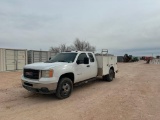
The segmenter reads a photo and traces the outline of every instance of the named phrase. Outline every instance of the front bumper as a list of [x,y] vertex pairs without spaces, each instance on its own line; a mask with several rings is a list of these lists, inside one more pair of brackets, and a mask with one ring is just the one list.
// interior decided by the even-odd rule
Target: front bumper
[[23,87],[29,91],[40,93],[44,94],[48,94],[55,93],[57,87],[57,83],[46,83],[48,84],[41,83],[37,83],[25,81],[22,80],[22,83]]

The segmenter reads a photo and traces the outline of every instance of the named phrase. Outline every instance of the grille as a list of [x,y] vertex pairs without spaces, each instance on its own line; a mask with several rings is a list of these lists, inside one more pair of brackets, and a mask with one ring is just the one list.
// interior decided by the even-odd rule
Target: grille
[[26,69],[25,68],[23,72],[24,76],[24,77],[32,79],[39,79],[39,70]]

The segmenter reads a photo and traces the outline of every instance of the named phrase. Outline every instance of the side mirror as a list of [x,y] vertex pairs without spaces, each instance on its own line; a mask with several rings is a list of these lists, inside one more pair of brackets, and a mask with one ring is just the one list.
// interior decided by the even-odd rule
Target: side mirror
[[90,58],[86,57],[84,59],[84,64],[89,64],[89,59]]
[[76,62],[79,66],[80,62],[78,59]]
[[51,57],[48,59],[51,60]]

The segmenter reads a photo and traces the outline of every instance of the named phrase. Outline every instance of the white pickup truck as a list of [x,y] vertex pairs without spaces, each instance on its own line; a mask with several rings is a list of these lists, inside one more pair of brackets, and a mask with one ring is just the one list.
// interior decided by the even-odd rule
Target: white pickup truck
[[[62,99],[66,98],[70,96],[73,89],[73,85],[77,83],[86,82],[94,78],[100,77],[105,80],[108,81],[112,81],[115,77],[115,73],[118,71],[117,66],[117,57],[115,56],[108,55],[108,51],[103,49],[101,54],[96,54],[96,55],[92,52],[75,51],[67,52],[63,52],[58,54],[53,58],[46,62],[29,64],[24,67],[22,78],[21,77],[23,87],[28,90],[34,92],[36,92],[44,94],[48,94],[55,93],[58,98]],[[105,51],[107,54],[104,54]]]

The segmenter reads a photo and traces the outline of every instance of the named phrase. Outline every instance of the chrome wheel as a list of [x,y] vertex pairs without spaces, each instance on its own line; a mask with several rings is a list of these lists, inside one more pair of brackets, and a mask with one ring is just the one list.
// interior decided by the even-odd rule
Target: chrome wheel
[[61,92],[61,95],[67,95],[70,91],[71,87],[68,83],[64,83],[66,84],[63,84]]
[[60,99],[64,99],[70,96],[72,92],[73,88],[73,84],[70,78],[68,78],[64,77],[66,78],[61,78],[58,84],[56,92],[56,96]]

